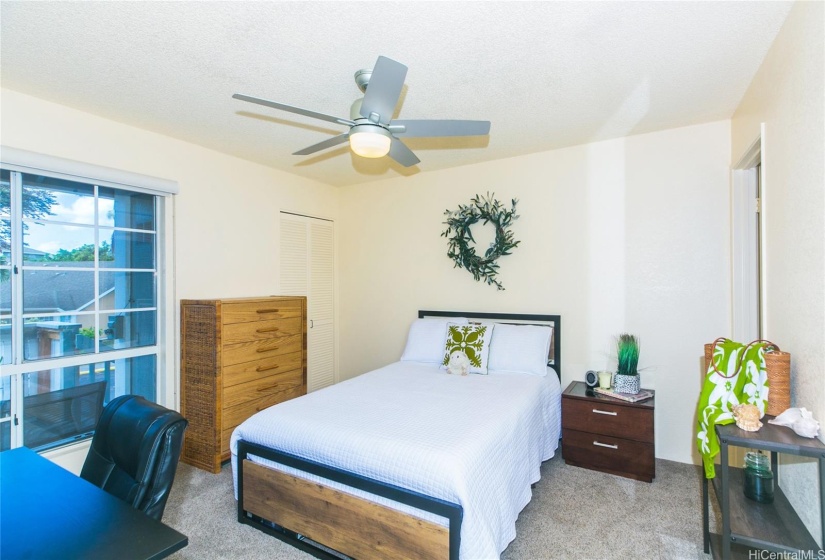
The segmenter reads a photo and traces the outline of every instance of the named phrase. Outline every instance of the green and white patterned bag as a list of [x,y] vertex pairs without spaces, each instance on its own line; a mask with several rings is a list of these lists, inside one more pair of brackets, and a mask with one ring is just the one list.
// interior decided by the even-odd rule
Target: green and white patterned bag
[[697,438],[698,449],[703,458],[704,469],[706,478],[715,478],[714,458],[720,450],[715,431],[715,424],[725,425],[735,421],[732,411],[733,406],[740,404],[752,404],[758,407],[761,418],[765,413],[769,392],[767,374],[765,363],[765,348],[773,345],[769,342],[755,341],[746,345],[722,338],[714,342],[711,360],[699,400],[697,412],[698,421]]

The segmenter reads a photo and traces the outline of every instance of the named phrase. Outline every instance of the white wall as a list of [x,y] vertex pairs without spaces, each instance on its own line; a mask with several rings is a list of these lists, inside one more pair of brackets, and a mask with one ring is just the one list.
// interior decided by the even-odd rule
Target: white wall
[[[765,335],[791,354],[791,406],[807,408],[825,426],[825,278],[825,119],[823,115],[825,52],[825,3],[797,1],[732,119],[732,161],[737,161],[759,136],[761,123],[765,123],[765,136],[762,140],[762,158],[765,177],[764,190],[765,288],[766,292]],[[820,541],[819,504],[817,489],[816,468],[812,461],[788,461],[783,466],[780,476],[781,484],[815,538]]]
[[[585,370],[615,367],[613,337],[624,330],[641,336],[642,384],[657,390],[656,429],[657,456],[690,463],[693,459],[694,421],[700,383],[700,361],[704,343],[729,333],[729,122],[724,121],[585,145],[342,189],[340,214],[341,310],[341,378],[348,378],[398,359],[403,349],[407,328],[419,309],[432,309],[561,314],[563,323],[563,385],[583,378]],[[447,253],[443,212],[489,190],[504,202],[517,197],[520,217],[512,229],[521,243],[511,256],[501,258],[500,278],[506,291],[474,281],[465,270],[455,269]]]
[[[169,302],[168,311],[177,317],[180,299],[273,295],[279,292],[279,211],[283,209],[337,219],[338,191],[332,187],[161,135],[125,125],[9,90],[0,90],[0,139],[7,146],[178,181],[181,193],[174,197],[175,273],[175,301]],[[167,381],[166,406],[177,406],[176,392],[180,359],[173,357]],[[62,454],[59,463],[73,470],[80,470],[75,456]],[[179,352],[179,323],[174,321],[175,352]]]

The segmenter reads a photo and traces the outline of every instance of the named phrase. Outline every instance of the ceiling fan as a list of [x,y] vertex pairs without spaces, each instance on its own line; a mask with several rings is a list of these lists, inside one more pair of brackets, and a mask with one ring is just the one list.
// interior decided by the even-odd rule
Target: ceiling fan
[[388,155],[402,166],[409,167],[421,162],[418,157],[398,138],[469,136],[489,134],[490,121],[454,120],[393,120],[392,116],[401,94],[407,70],[405,65],[380,55],[373,70],[360,70],[355,73],[355,81],[361,91],[365,93],[364,97],[355,101],[351,107],[350,120],[238,93],[234,94],[233,98],[351,127],[347,132],[297,151],[292,155],[308,155],[349,141],[352,151],[358,155],[369,158],[376,158]]

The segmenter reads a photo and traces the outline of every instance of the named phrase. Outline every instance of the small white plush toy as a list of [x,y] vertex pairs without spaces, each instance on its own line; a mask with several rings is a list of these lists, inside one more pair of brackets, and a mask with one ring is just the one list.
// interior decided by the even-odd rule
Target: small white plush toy
[[451,353],[447,368],[448,373],[465,376],[469,373],[470,363],[469,359],[463,351],[455,351]]

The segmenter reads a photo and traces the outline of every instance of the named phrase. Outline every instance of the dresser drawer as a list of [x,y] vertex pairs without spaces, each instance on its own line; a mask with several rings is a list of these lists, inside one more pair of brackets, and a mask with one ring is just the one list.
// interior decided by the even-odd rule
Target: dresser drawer
[[305,387],[302,385],[278,393],[270,394],[264,397],[243,403],[243,404],[231,407],[226,407],[223,412],[222,425],[222,430],[232,429],[254,414],[269,407],[279,403],[296,397],[305,394]]
[[275,319],[294,318],[302,318],[302,302],[298,299],[285,300],[256,301],[250,302],[224,303],[221,308],[222,323],[226,325],[238,323],[264,321]]
[[229,452],[229,444],[232,433],[237,426],[256,413],[261,411],[274,405],[306,394],[306,389],[304,384],[299,386],[236,406],[225,408],[223,412],[221,435],[221,443],[222,461],[228,460]]
[[594,434],[601,434],[635,440],[641,442],[654,443],[654,425],[653,410],[631,407],[608,403],[601,400],[591,399],[583,400],[568,398],[562,398],[562,406],[563,428]]
[[277,356],[303,348],[303,334],[296,334],[277,338],[227,345],[222,348],[222,362],[225,368],[231,365],[260,360],[267,357]]
[[562,454],[566,463],[578,466],[630,477],[650,482],[655,476],[655,460],[653,444],[568,429],[562,429]]
[[300,317],[295,318],[267,320],[252,322],[230,324],[225,326],[222,335],[222,343],[226,345],[257,340],[265,340],[298,334],[302,334],[302,321]]
[[276,374],[284,373],[300,368],[302,375],[303,355],[300,346],[296,345],[292,352],[263,359],[233,365],[224,368],[222,382],[225,393],[231,387],[239,384],[243,384]]
[[300,356],[299,354],[297,369],[263,377],[244,383],[231,386],[225,389],[223,397],[223,406],[229,408],[272,395],[303,384],[303,371],[300,367]]

